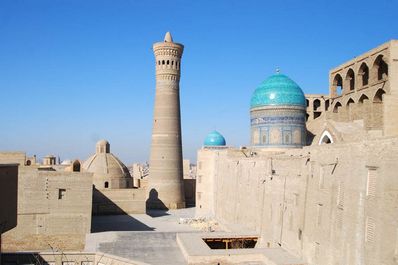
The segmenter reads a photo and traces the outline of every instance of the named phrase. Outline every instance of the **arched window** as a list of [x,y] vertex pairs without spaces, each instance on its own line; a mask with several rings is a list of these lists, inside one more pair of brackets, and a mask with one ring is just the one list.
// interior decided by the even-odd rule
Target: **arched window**
[[317,111],[321,104],[321,101],[319,99],[315,99],[313,103],[314,112],[315,111]]
[[104,184],[104,188],[109,188],[109,184],[107,180]]
[[330,104],[330,100],[328,98],[325,102],[325,110],[328,111],[329,109]]
[[31,160],[27,160],[26,163],[27,166],[30,166],[31,164]]
[[334,142],[332,136],[328,131],[324,131],[321,136],[318,144],[321,145],[326,144],[330,144]]
[[161,65],[161,61],[159,59],[158,64],[159,65]]
[[173,66],[174,65],[174,61],[171,61],[171,65]]
[[343,80],[340,74],[336,74],[336,75],[333,80],[333,89],[335,90],[335,94],[339,96],[340,95],[342,94],[343,90]]
[[326,135],[321,139],[321,144],[330,144],[331,143],[331,139]]
[[80,172],[81,168],[80,162],[79,161],[75,161],[73,164],[73,172]]
[[385,91],[383,89],[379,89],[376,93],[373,99],[373,102],[376,103],[382,103],[383,101],[383,96],[385,93]]
[[349,69],[346,76],[347,83],[349,84],[349,90],[352,91],[355,89],[355,75],[353,70],[351,69]]
[[306,99],[306,106],[309,107],[309,101],[310,100]]
[[358,75],[360,76],[362,83],[361,85],[364,86],[368,85],[369,77],[369,69],[367,65],[365,64],[367,63],[362,63],[359,69]]
[[387,78],[388,74],[388,66],[386,62],[384,61],[383,56],[384,55],[379,55],[376,59],[374,63],[372,71],[373,71],[374,76],[377,76],[377,80],[381,80]]
[[337,102],[334,107],[333,110],[334,113],[338,113],[339,112],[339,108],[342,106],[340,102]]
[[162,59],[162,65],[166,64],[165,63],[164,59],[163,61]]
[[170,60],[167,60],[167,64],[168,66],[170,62],[168,61]]

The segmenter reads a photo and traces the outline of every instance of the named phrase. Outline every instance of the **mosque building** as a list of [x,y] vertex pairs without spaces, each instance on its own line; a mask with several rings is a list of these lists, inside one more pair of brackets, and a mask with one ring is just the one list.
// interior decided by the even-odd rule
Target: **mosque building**
[[[274,263],[279,264],[396,264],[398,245],[398,193],[396,177],[398,153],[398,40],[391,40],[330,70],[328,94],[304,94],[299,85],[285,75],[278,72],[265,80],[255,90],[250,101],[251,141],[249,146],[221,148],[208,148],[214,144],[206,139],[203,147],[198,151],[196,189],[196,217],[216,220],[227,226],[232,232],[239,234],[243,231],[254,231],[243,236],[259,237],[255,249],[263,253],[281,248],[297,258],[293,263]],[[232,252],[223,255],[225,262]],[[211,240],[227,240],[225,237]]]
[[251,132],[251,143],[253,147],[268,148],[298,148],[306,145],[306,102],[304,94],[300,87],[286,75],[280,74],[279,69],[276,74],[271,76],[261,83],[257,89],[253,93],[250,104]]

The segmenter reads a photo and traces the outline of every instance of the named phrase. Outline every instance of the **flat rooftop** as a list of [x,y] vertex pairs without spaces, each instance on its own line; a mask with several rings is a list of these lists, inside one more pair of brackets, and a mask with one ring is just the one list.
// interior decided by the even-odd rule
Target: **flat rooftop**
[[150,264],[174,265],[191,264],[246,264],[285,265],[304,265],[304,263],[281,248],[263,248],[257,247],[249,249],[210,249],[203,240],[203,238],[216,237],[259,237],[259,235],[248,232],[233,233],[216,230],[216,232],[204,232],[208,227],[207,221],[202,226],[192,225],[185,221],[195,217],[195,207],[177,210],[161,211],[151,211],[146,214],[118,215],[110,216],[94,216],[92,222],[92,233],[87,235],[85,251],[92,252],[100,252],[120,257]]

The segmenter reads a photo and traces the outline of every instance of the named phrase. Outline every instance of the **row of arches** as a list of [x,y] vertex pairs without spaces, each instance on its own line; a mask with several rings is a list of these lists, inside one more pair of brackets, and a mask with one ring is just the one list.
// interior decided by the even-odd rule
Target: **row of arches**
[[164,67],[166,66],[167,68],[178,69],[176,70],[180,69],[180,61],[168,60],[158,60],[157,65],[159,67]]
[[310,101],[307,97],[306,102],[307,108],[312,108],[313,111],[320,111],[321,109],[321,100],[318,98],[314,98],[316,99],[312,100],[312,103],[310,107]]
[[333,116],[333,120],[338,121],[344,122],[358,120],[362,120],[363,122],[364,129],[369,130],[378,130],[382,129],[384,124],[383,119],[384,113],[383,106],[384,96],[386,93],[383,89],[379,89],[374,93],[363,93],[355,97],[350,97],[344,101],[338,100],[334,102],[331,111],[331,115]]
[[346,71],[345,75],[342,73],[338,73],[334,75],[331,88],[332,89],[331,94],[333,96],[339,96],[345,93],[348,93],[367,86],[371,83],[375,83],[379,81],[386,80],[388,76],[388,65],[385,60],[384,55],[380,54],[382,55],[377,56],[370,68],[366,62],[362,62],[359,67],[356,75],[354,69],[350,68]]
[[329,99],[325,99],[322,95],[318,97],[312,97],[306,98],[307,108],[307,121],[310,119],[315,119],[319,118],[322,114],[323,113],[329,109],[330,101]]
[[[357,101],[354,100],[353,97],[348,98],[344,104],[346,107],[350,107],[351,105],[356,103],[363,104],[364,102],[369,100],[369,95],[362,93],[359,97]],[[383,96],[386,92],[382,89],[378,89],[372,98],[372,103],[382,103],[383,101]],[[339,108],[343,106],[343,103],[340,101],[336,101],[334,104],[333,108],[333,112],[338,114]]]
[[177,49],[166,49],[163,48],[159,49],[155,49],[155,56],[179,56],[181,54],[181,50]]

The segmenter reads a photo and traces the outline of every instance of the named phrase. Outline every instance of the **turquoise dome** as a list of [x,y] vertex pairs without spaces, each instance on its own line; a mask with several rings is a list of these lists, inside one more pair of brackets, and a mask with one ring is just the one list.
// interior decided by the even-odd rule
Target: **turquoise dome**
[[306,107],[306,100],[303,92],[299,86],[295,82],[285,75],[281,74],[276,74],[271,76],[261,83],[254,92],[251,99],[251,108],[254,108],[264,106],[270,106],[295,105]]
[[211,131],[206,137],[204,142],[204,146],[225,146],[226,144],[225,138],[218,132],[216,131]]

